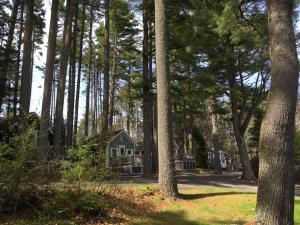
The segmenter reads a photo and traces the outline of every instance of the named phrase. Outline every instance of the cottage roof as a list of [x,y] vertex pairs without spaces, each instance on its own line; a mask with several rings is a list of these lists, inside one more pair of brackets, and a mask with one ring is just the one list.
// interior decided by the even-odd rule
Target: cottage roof
[[133,140],[125,130],[126,129],[119,129],[121,130],[117,130],[113,132],[113,136],[111,137],[107,143],[109,143],[114,140],[122,134],[124,133],[128,138],[130,142],[132,142],[133,145],[137,145],[136,144]]

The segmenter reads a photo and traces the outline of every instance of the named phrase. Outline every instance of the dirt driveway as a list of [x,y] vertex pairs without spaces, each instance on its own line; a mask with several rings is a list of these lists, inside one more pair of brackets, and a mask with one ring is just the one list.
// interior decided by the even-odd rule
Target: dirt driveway
[[[193,173],[182,173],[177,176],[177,181],[180,188],[189,188],[210,187],[214,187],[234,189],[246,192],[257,192],[257,184],[254,182],[247,181],[240,179],[242,173],[236,172],[224,172],[223,174],[203,173],[199,174]],[[147,178],[140,176],[120,176],[116,183],[130,185],[157,184],[157,177]],[[300,196],[300,189],[297,188],[296,193],[297,196]]]

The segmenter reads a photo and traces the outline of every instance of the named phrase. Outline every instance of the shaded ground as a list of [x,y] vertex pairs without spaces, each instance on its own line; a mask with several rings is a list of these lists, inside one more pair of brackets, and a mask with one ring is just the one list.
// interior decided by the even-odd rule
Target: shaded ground
[[[242,173],[238,172],[224,172],[223,174],[203,173],[199,174],[193,173],[184,173],[177,175],[177,179],[179,188],[196,188],[203,187],[201,188],[211,187],[226,188],[245,191],[246,192],[257,192],[257,185],[255,182],[247,181],[240,179]],[[157,177],[150,178],[146,178],[141,176],[123,176],[125,175],[119,177],[117,181],[118,184],[134,185],[157,184]],[[297,185],[296,191],[296,195],[300,197],[300,187]]]

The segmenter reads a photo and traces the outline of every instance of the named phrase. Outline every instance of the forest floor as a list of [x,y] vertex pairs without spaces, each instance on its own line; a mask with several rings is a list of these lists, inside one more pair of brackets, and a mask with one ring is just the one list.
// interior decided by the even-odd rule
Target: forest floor
[[[121,176],[115,182],[119,185],[109,184],[104,185],[99,189],[93,187],[100,185],[96,183],[87,183],[83,191],[87,191],[85,197],[79,201],[73,195],[59,194],[55,201],[49,199],[48,208],[42,207],[42,211],[36,211],[30,210],[24,214],[16,215],[7,215],[3,218],[0,218],[0,225],[251,225],[254,218],[257,184],[239,179],[240,173],[225,173],[221,175],[217,175],[209,172],[199,174],[191,173],[178,174],[177,178],[179,185],[180,196],[176,201],[160,197],[157,184],[157,177],[147,178],[139,176]],[[89,217],[84,217],[84,211],[78,214],[77,210],[67,218],[59,216],[59,213],[71,207],[77,208],[80,203],[83,210],[90,210],[96,202],[101,202],[100,209],[103,205],[106,214]],[[300,197],[296,197],[295,206],[295,212],[299,212],[300,210]],[[295,221],[295,225],[300,225],[300,213],[295,213]],[[94,199],[92,193],[100,193],[100,198]],[[54,206],[49,212],[49,203]],[[73,196],[72,200],[66,196]],[[57,209],[57,213],[52,211]]]
[[[117,188],[112,198],[102,199],[105,201],[118,203],[112,205],[110,212],[106,217],[81,219],[79,216],[66,219],[62,218],[60,219],[50,218],[46,216],[38,216],[31,218],[27,215],[27,217],[8,217],[4,220],[0,221],[0,225],[252,225],[254,215],[256,195],[255,193],[225,188],[186,188],[180,189],[180,196],[176,201],[160,197],[158,190],[157,185],[139,185],[135,187],[131,185]],[[295,212],[299,212],[300,208],[300,198],[297,196]],[[300,225],[300,217],[299,213],[295,213],[295,225]]]

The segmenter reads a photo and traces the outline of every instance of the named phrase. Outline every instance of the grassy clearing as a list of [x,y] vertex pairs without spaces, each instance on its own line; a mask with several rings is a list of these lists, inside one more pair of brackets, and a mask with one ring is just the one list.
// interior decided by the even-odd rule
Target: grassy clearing
[[[109,190],[102,191],[101,197],[96,200],[102,200],[103,209],[107,212],[93,217],[91,216],[85,217],[81,214],[75,214],[70,217],[66,218],[57,217],[53,216],[49,217],[45,212],[31,210],[20,215],[13,216],[9,215],[5,218],[0,219],[0,225],[85,225],[116,224],[139,225],[234,225],[251,224],[254,214],[256,194],[250,193],[245,193],[233,190],[219,188],[189,189],[181,190],[181,198],[176,201],[160,198],[159,194],[155,186],[144,186],[134,187],[130,186],[121,188],[115,187]],[[296,198],[296,208],[294,212],[300,212],[300,198]],[[300,225],[300,213],[295,214],[296,225]],[[60,210],[56,208],[58,214]],[[90,206],[85,204],[85,207]],[[71,199],[69,201],[76,201]]]
[[[234,225],[251,224],[254,215],[256,195],[253,193],[243,193],[239,191],[217,188],[212,188],[208,189],[191,189],[181,190],[181,199],[176,201],[164,200],[160,199],[158,196],[154,196],[153,199],[156,209],[142,218],[135,219],[129,224],[134,225],[210,225]],[[296,198],[296,207],[295,212],[300,212],[300,199]],[[296,225],[300,225],[300,217],[299,213],[295,213]]]

